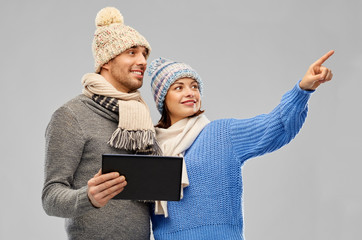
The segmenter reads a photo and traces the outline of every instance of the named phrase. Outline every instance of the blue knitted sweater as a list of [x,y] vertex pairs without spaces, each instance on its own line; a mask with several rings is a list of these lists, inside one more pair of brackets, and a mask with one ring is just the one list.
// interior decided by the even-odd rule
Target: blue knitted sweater
[[202,131],[184,155],[187,168],[190,186],[184,189],[184,198],[177,202],[168,202],[168,219],[161,215],[152,215],[153,234],[156,240],[169,239],[175,240],[179,239],[186,240],[239,239],[244,239],[243,228],[242,195],[243,190],[242,183],[241,167],[246,160],[278,149],[292,140],[299,131],[305,120],[308,108],[307,103],[312,91],[305,91],[299,88],[299,83],[294,88],[286,93],[277,107],[270,113],[257,116],[253,118],[240,120],[234,119],[223,119],[210,122]]

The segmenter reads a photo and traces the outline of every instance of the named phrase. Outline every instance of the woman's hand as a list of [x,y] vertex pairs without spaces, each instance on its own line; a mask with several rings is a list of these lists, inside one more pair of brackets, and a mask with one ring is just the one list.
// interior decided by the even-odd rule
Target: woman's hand
[[331,80],[333,76],[331,70],[321,65],[330,57],[330,56],[334,54],[334,50],[331,50],[315,62],[310,66],[307,72],[299,84],[300,88],[304,90],[314,90],[321,84]]

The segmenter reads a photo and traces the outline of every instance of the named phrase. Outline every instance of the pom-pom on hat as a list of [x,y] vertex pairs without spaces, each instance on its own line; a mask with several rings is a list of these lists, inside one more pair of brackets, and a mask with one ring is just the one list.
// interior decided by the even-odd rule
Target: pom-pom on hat
[[146,39],[134,29],[128,26],[124,25],[124,20],[122,15],[119,10],[113,7],[107,7],[100,10],[97,15],[95,21],[97,29],[95,30],[92,48],[95,61],[95,72],[99,73],[102,66],[109,61],[126,50],[132,47],[137,46],[142,46],[148,49],[148,56],[151,50],[150,46]]
[[198,82],[200,94],[202,97],[203,88],[203,84],[201,79],[197,72],[188,65],[184,63],[174,61],[160,57],[160,58],[153,60],[148,68],[148,74],[151,78],[151,89],[158,111],[162,114],[164,106],[164,101],[168,90],[173,83],[177,80],[181,78],[186,78],[188,77],[194,79]]

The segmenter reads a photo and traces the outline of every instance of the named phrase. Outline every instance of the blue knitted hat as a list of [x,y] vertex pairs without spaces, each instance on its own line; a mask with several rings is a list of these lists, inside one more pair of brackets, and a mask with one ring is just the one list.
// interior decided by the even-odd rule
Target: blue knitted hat
[[198,82],[200,94],[202,97],[203,84],[201,79],[197,72],[188,65],[184,63],[174,61],[160,57],[152,61],[148,69],[148,74],[151,78],[151,88],[152,92],[158,111],[162,114],[163,110],[165,97],[170,86],[177,80],[181,78],[186,78],[188,77],[194,79]]

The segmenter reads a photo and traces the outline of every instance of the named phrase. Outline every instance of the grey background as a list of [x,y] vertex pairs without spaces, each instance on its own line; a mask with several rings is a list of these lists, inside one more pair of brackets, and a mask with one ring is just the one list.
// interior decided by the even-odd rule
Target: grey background
[[[81,92],[80,80],[83,74],[93,70],[91,44],[96,13],[105,6],[115,6],[123,13],[126,24],[135,28],[147,38],[153,49],[150,59],[161,56],[189,63],[199,72],[205,82],[205,93],[203,105],[210,120],[228,117],[245,118],[268,112],[278,103],[283,93],[290,89],[303,76],[309,65],[332,48],[337,52],[326,64],[334,73],[333,81],[320,87],[310,100],[309,116],[299,135],[288,145],[276,152],[248,161],[243,168],[244,182],[245,235],[247,240],[274,239],[283,240],[316,239],[321,240],[362,239],[361,145],[362,121],[361,107],[362,25],[362,1],[273,0],[245,1],[197,1],[193,0],[175,1],[164,0],[114,1],[100,1],[80,0],[74,1],[35,0],[31,1],[2,1],[0,12],[1,36],[1,122],[0,239],[66,239],[63,219],[46,216],[41,205],[41,193],[43,181],[44,147],[44,131],[53,111],[65,102]],[[141,92],[149,104],[155,123],[159,118],[150,93],[148,77]]]

